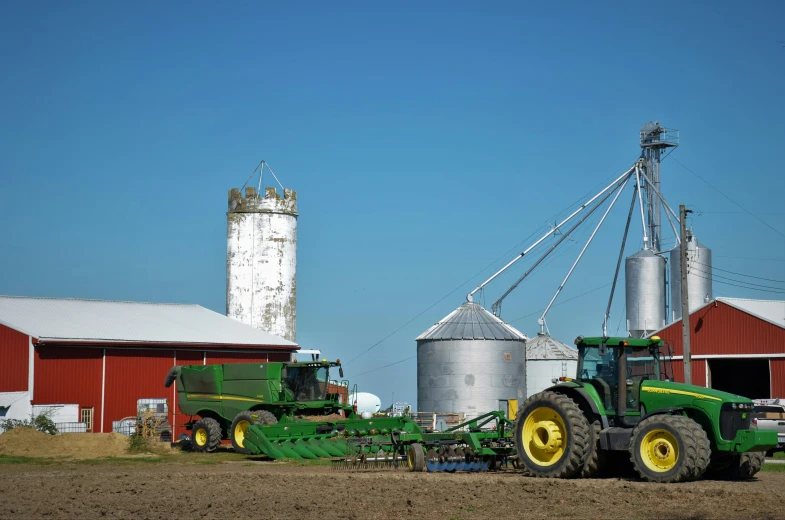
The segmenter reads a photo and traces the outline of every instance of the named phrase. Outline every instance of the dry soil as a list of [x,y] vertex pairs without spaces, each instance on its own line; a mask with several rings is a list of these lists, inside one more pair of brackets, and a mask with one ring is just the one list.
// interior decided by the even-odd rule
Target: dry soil
[[674,518],[683,519],[782,518],[785,495],[785,473],[763,472],[753,481],[734,483],[711,481],[666,485],[616,479],[576,480],[550,480],[524,477],[513,472],[436,474],[387,471],[363,472],[337,472],[326,466],[307,466],[247,460],[204,464],[189,462],[188,455],[161,462],[145,462],[26,464],[0,464],[0,518],[198,518],[365,519],[418,519],[608,518],[627,519]]

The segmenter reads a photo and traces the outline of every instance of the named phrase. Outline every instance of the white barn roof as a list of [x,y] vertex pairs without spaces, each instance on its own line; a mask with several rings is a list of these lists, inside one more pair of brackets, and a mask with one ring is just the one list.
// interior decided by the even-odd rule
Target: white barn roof
[[578,360],[578,350],[558,341],[543,333],[538,333],[536,337],[527,340],[526,345],[526,355],[527,361],[532,360]]
[[293,350],[297,348],[296,343],[244,324],[195,304],[168,304],[71,299],[39,298],[0,296],[0,323],[11,328],[36,338],[42,343],[91,343],[95,342],[118,343],[160,343],[260,347],[271,347]]

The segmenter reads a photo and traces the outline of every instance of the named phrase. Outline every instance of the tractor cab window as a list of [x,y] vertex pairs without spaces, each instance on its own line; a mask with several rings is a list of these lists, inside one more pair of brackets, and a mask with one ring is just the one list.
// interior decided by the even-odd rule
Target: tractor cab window
[[579,347],[580,356],[579,377],[582,380],[591,380],[599,377],[612,386],[616,383],[616,347],[607,346],[601,355],[599,347],[595,346],[589,347]]
[[285,382],[288,388],[292,393],[295,401],[316,401],[325,400],[328,386],[328,369],[323,366],[309,366],[295,367],[289,366],[287,370]]

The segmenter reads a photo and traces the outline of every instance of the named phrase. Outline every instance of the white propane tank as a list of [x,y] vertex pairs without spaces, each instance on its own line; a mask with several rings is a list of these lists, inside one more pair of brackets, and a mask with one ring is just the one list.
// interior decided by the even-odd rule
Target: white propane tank
[[379,397],[373,394],[365,392],[350,393],[350,403],[355,404],[356,402],[357,409],[357,413],[360,414],[367,412],[372,414],[378,412],[381,406],[381,402]]
[[361,418],[364,419],[371,419],[373,416],[372,412],[364,411],[361,414]]

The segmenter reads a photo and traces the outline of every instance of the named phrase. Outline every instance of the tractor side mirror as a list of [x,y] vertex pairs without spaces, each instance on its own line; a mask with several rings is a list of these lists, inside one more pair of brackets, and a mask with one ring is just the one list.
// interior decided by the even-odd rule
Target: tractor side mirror
[[339,366],[339,374],[340,378],[344,379],[344,374],[342,366]]
[[633,386],[634,383],[632,379],[627,379],[626,382],[626,384],[628,387]]

